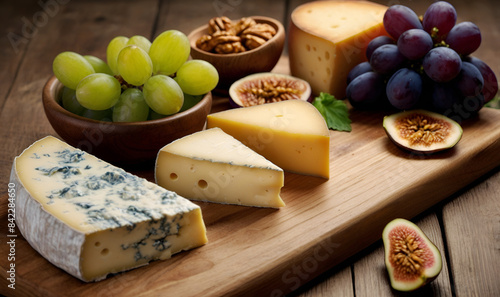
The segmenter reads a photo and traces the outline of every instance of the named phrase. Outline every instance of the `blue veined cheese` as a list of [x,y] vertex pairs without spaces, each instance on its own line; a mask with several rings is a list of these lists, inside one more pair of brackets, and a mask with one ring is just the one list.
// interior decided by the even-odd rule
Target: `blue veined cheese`
[[74,148],[52,136],[48,136],[34,143],[19,156],[15,158],[11,173],[11,182],[16,184],[16,222],[22,234],[32,247],[53,264],[84,281],[95,281],[103,279],[108,275],[148,264],[152,260],[169,258],[175,253],[201,246],[207,242],[206,231],[200,207],[185,198],[114,166],[78,149]]
[[212,128],[189,135],[168,144],[159,151],[156,162],[155,176],[157,184],[190,199],[229,204],[262,207],[271,207],[276,208],[286,206],[280,196],[280,191],[284,184],[284,173],[282,169],[218,128]]

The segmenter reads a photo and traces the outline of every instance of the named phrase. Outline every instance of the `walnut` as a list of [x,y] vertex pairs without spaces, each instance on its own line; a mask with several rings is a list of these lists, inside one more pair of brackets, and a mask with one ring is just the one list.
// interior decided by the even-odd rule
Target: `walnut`
[[264,23],[260,23],[250,27],[244,30],[241,34],[242,40],[248,49],[252,49],[256,48],[260,46],[270,39],[276,34],[276,30],[270,25]]
[[242,52],[256,48],[260,46],[270,39],[276,34],[276,30],[270,25],[262,23],[258,23],[250,17],[242,18],[238,21],[234,23],[228,18],[223,16],[224,17],[216,17],[209,20],[208,29],[209,35],[204,35],[199,38],[196,43],[196,46],[202,50],[215,53],[225,54]]
[[242,35],[253,35],[268,40],[272,38],[276,33],[276,30],[271,25],[263,23],[259,23],[244,30],[241,34]]
[[209,52],[210,52],[214,49],[213,48],[210,43],[212,36],[210,35],[202,35],[196,42],[196,47],[197,47],[202,50]]
[[241,43],[240,38],[236,36],[225,36],[227,37],[223,37],[215,38],[214,43],[216,43],[214,50],[217,53],[226,53],[224,54],[238,52],[242,51],[240,50],[243,46]]
[[232,35],[225,31],[219,31],[211,35],[204,35],[199,38],[196,42],[196,46],[201,49],[208,52],[223,53],[232,53],[245,51],[245,49],[241,43],[241,38],[237,36]]
[[238,51],[242,51],[239,49],[244,46],[241,45],[241,37],[233,35],[229,32],[225,31],[220,31],[213,34],[211,39],[209,42],[209,46],[214,52],[219,53],[233,53]]
[[255,20],[249,17],[244,17],[239,20],[234,27],[234,31],[236,35],[240,35],[243,31],[257,24]]
[[220,17],[216,17],[209,20],[208,29],[210,35],[214,34],[214,33],[222,31],[227,31],[225,32],[231,31],[233,25],[231,20],[227,17],[224,16]]
[[242,45],[240,41],[236,41],[238,42],[234,42],[224,43],[219,45],[215,47],[215,52],[217,53],[224,54],[233,53],[237,53],[246,51],[246,48]]
[[251,50],[252,49],[254,49],[260,46],[266,42],[266,40],[257,36],[250,35],[246,35],[243,39],[245,47]]

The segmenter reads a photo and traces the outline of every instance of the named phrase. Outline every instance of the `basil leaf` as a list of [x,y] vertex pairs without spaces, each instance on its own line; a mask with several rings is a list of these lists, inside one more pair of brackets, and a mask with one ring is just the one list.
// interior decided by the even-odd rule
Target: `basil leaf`
[[319,97],[316,97],[312,103],[318,110],[322,115],[326,122],[329,129],[341,131],[345,131],[349,132],[352,130],[351,125],[351,121],[349,117],[347,105],[341,100],[336,99],[333,95],[326,93],[321,92]]

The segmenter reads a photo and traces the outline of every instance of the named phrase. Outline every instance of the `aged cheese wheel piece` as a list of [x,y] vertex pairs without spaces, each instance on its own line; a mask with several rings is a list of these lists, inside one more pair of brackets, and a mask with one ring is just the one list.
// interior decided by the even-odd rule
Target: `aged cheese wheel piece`
[[367,1],[314,1],[299,6],[292,12],[289,33],[289,55],[290,67],[292,75],[303,79],[310,83],[313,94],[317,95],[321,92],[327,92],[340,99],[345,98],[346,81],[349,71],[356,65],[366,60],[365,52],[368,44],[373,38],[382,35],[387,35],[383,25],[383,17],[387,7],[382,5]]
[[330,136],[328,128],[324,119],[317,109],[311,103],[301,100],[288,100],[279,102],[228,110],[207,115],[207,128],[218,127],[286,171],[315,176],[329,178],[329,154]]
[[10,181],[16,185],[16,222],[23,236],[31,246],[50,262],[74,276],[84,281],[95,281],[103,279],[109,274],[123,271],[147,264],[153,260],[170,258],[172,254],[200,246],[207,242],[206,231],[199,206],[182,197],[155,184],[126,172],[89,154],[74,148],[52,136],[48,136],[34,143],[14,160]]
[[155,175],[157,184],[190,199],[230,204],[262,207],[281,207],[285,205],[280,196],[280,190],[284,184],[284,175],[283,170],[218,128],[212,128],[186,136],[171,143],[162,148],[157,156]]

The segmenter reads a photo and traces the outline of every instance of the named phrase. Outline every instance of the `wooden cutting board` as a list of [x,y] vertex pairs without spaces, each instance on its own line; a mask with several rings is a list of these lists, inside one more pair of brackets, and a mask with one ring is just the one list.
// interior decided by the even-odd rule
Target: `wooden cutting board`
[[[330,180],[286,173],[282,197],[287,206],[279,210],[201,203],[209,241],[205,246],[179,254],[166,261],[156,261],[147,266],[115,275],[98,283],[84,283],[52,265],[31,248],[16,228],[15,249],[15,261],[8,261],[10,246],[4,243],[0,244],[0,292],[8,296],[221,296],[239,295],[280,296],[295,289],[378,240],[386,223],[396,217],[411,218],[454,193],[500,164],[500,110],[482,108],[478,118],[463,123],[464,133],[462,139],[454,149],[432,156],[416,156],[398,149],[389,141],[382,127],[383,115],[369,112],[351,111],[352,133],[331,131]],[[1,238],[9,240],[7,236],[7,195],[0,199]],[[11,263],[15,264],[15,290],[8,289],[7,272]]]

